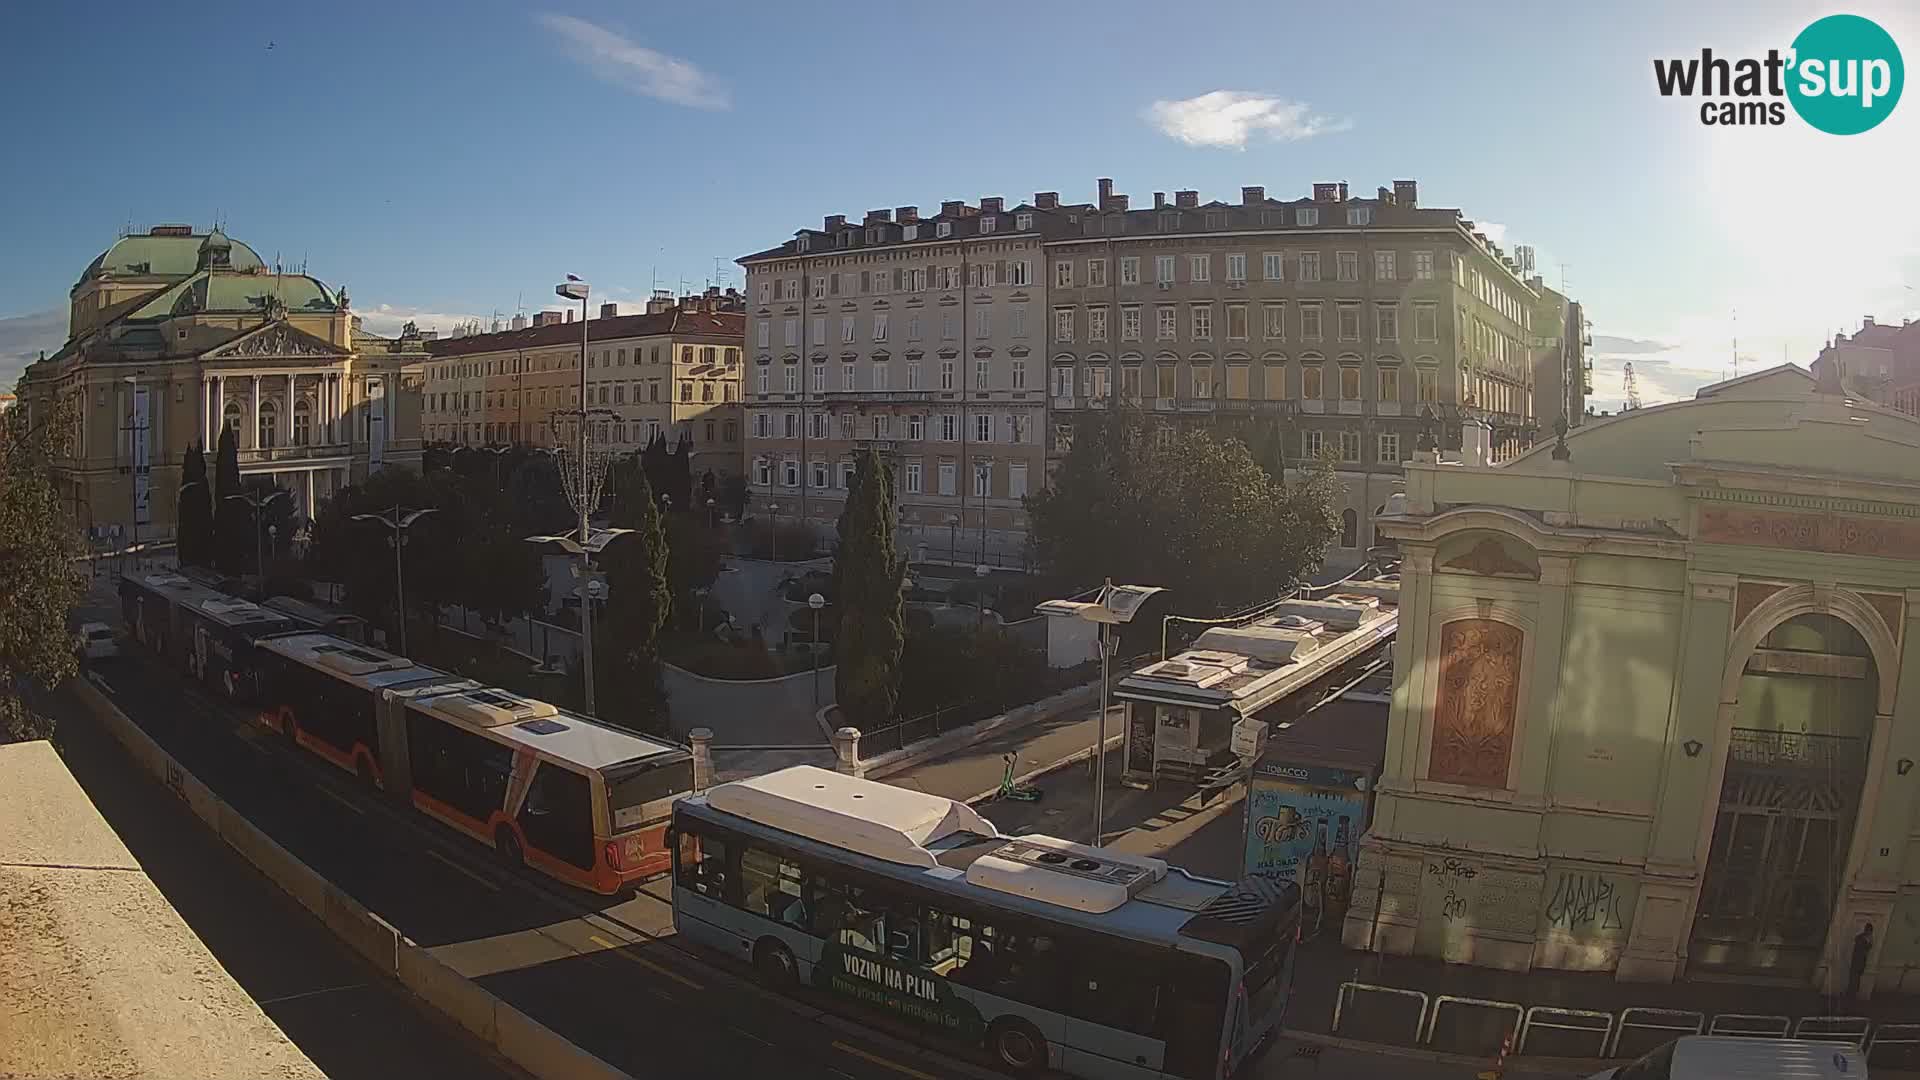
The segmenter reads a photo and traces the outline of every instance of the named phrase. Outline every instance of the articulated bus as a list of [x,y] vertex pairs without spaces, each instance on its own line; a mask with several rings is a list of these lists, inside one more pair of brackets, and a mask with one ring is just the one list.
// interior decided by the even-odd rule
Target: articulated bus
[[154,573],[123,578],[120,587],[124,618],[134,638],[222,695],[235,700],[249,700],[253,697],[254,642],[262,637],[306,628],[305,624],[292,616],[228,596],[177,573]]
[[1212,1080],[1233,1076],[1279,1030],[1288,996],[1299,907],[1298,887],[1253,879],[1234,884],[1196,877],[1159,861],[1036,835],[1006,837],[965,803],[800,765],[713,788],[675,803],[672,826],[674,919],[678,932],[699,944],[750,962],[767,982],[790,990],[804,985],[984,1051],[1002,1068],[1025,1076],[1053,1068],[1076,1077]]
[[691,754],[678,745],[615,729],[537,701],[424,666],[375,648],[313,632],[263,638],[254,651],[260,666],[260,722],[322,758],[495,850],[504,858],[581,888],[609,894],[667,869],[670,861],[663,839],[672,801],[692,787]]

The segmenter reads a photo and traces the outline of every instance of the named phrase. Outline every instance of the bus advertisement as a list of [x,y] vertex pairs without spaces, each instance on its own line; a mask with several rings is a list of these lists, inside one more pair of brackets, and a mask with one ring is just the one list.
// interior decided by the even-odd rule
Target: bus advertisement
[[672,827],[674,924],[690,941],[750,963],[767,983],[790,992],[805,987],[985,1053],[999,1068],[1025,1075],[1055,1069],[1072,1076],[1217,1080],[1235,1074],[1279,1029],[1287,1002],[1299,908],[1299,887],[1255,878],[1232,884],[1193,876],[1163,862],[1038,835],[1007,837],[964,803],[805,766],[716,786],[676,803]]

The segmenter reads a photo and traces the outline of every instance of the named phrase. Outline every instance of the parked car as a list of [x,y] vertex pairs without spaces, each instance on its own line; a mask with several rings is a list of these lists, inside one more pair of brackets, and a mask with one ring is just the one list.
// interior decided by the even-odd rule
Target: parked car
[[1864,1056],[1848,1045],[1805,1040],[1708,1036],[1685,1036],[1661,1046],[1629,1064],[1594,1074],[1591,1080],[1749,1080],[1763,1077],[1772,1080],[1862,1080],[1869,1075]]
[[77,656],[83,661],[89,661],[118,656],[118,646],[113,630],[104,623],[90,622],[80,626],[73,637]]

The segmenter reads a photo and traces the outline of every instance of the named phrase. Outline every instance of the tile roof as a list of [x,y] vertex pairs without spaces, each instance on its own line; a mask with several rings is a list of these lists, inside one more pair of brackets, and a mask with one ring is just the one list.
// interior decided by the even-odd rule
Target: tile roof
[[[592,319],[587,322],[589,341],[665,335],[701,339],[713,339],[716,344],[745,345],[745,314],[737,312],[710,313],[677,311]],[[536,348],[577,343],[581,335],[580,322],[563,323],[456,338],[435,339],[426,343],[428,353],[438,358],[508,350]]]

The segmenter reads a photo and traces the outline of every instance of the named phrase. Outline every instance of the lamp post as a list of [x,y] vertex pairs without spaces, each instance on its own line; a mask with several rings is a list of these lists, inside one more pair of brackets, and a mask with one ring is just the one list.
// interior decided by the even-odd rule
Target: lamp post
[[768,509],[773,518],[773,522],[771,534],[772,552],[772,561],[778,563],[778,517],[780,509],[778,503],[768,503]]
[[716,515],[717,500],[710,496],[705,503],[709,516],[709,529],[710,531],[716,527],[715,515]]
[[505,454],[511,451],[512,447],[508,445],[490,446],[479,448],[494,456],[494,469],[496,484],[496,491],[501,490],[501,463]]
[[817,714],[820,706],[818,676],[818,650],[820,631],[820,612],[827,600],[818,592],[810,595],[807,602],[813,613],[813,632],[810,644],[812,659],[813,705]]
[[592,586],[592,557],[605,549],[608,543],[633,531],[625,528],[610,528],[581,533],[587,538],[584,543],[570,535],[545,535],[526,537],[527,542],[539,544],[555,543],[578,558],[575,572],[578,579],[577,591],[580,598],[583,659],[583,696],[584,710],[589,716],[595,713],[594,671],[591,656],[592,602],[594,598]]
[[984,625],[985,605],[985,598],[984,583],[990,572],[989,568],[983,563],[975,566],[975,573],[979,583],[977,599],[978,614],[976,624],[977,630]]
[[962,520],[956,513],[948,516],[947,522],[950,527],[950,564],[957,564],[957,529]]
[[240,502],[250,508],[256,542],[256,575],[264,586],[264,552],[261,540],[260,513],[262,509],[283,497],[289,497],[290,493],[284,489],[277,489],[263,497],[256,492],[243,492],[227,495],[226,499]]
[[1110,666],[1113,643],[1111,627],[1129,623],[1148,598],[1163,590],[1159,587],[1143,586],[1115,586],[1108,578],[1094,602],[1047,601],[1048,610],[1057,613],[1068,613],[1098,625],[1102,669],[1100,701],[1093,755],[1095,766],[1095,785],[1093,819],[1093,844],[1097,846],[1103,839],[1107,711],[1110,687]]
[[399,654],[405,655],[407,651],[404,600],[402,551],[408,529],[423,516],[436,512],[438,508],[426,508],[408,511],[397,505],[388,514],[355,514],[351,520],[376,522],[385,526],[392,532],[389,541],[395,553],[396,589],[396,603],[398,619]]
[[121,379],[127,388],[128,417],[125,429],[128,433],[130,493],[129,537],[126,556],[128,562],[137,567],[138,532],[140,505],[140,477],[142,473],[142,458],[145,447],[142,436],[148,429],[137,412],[137,396],[138,378],[132,374]]

